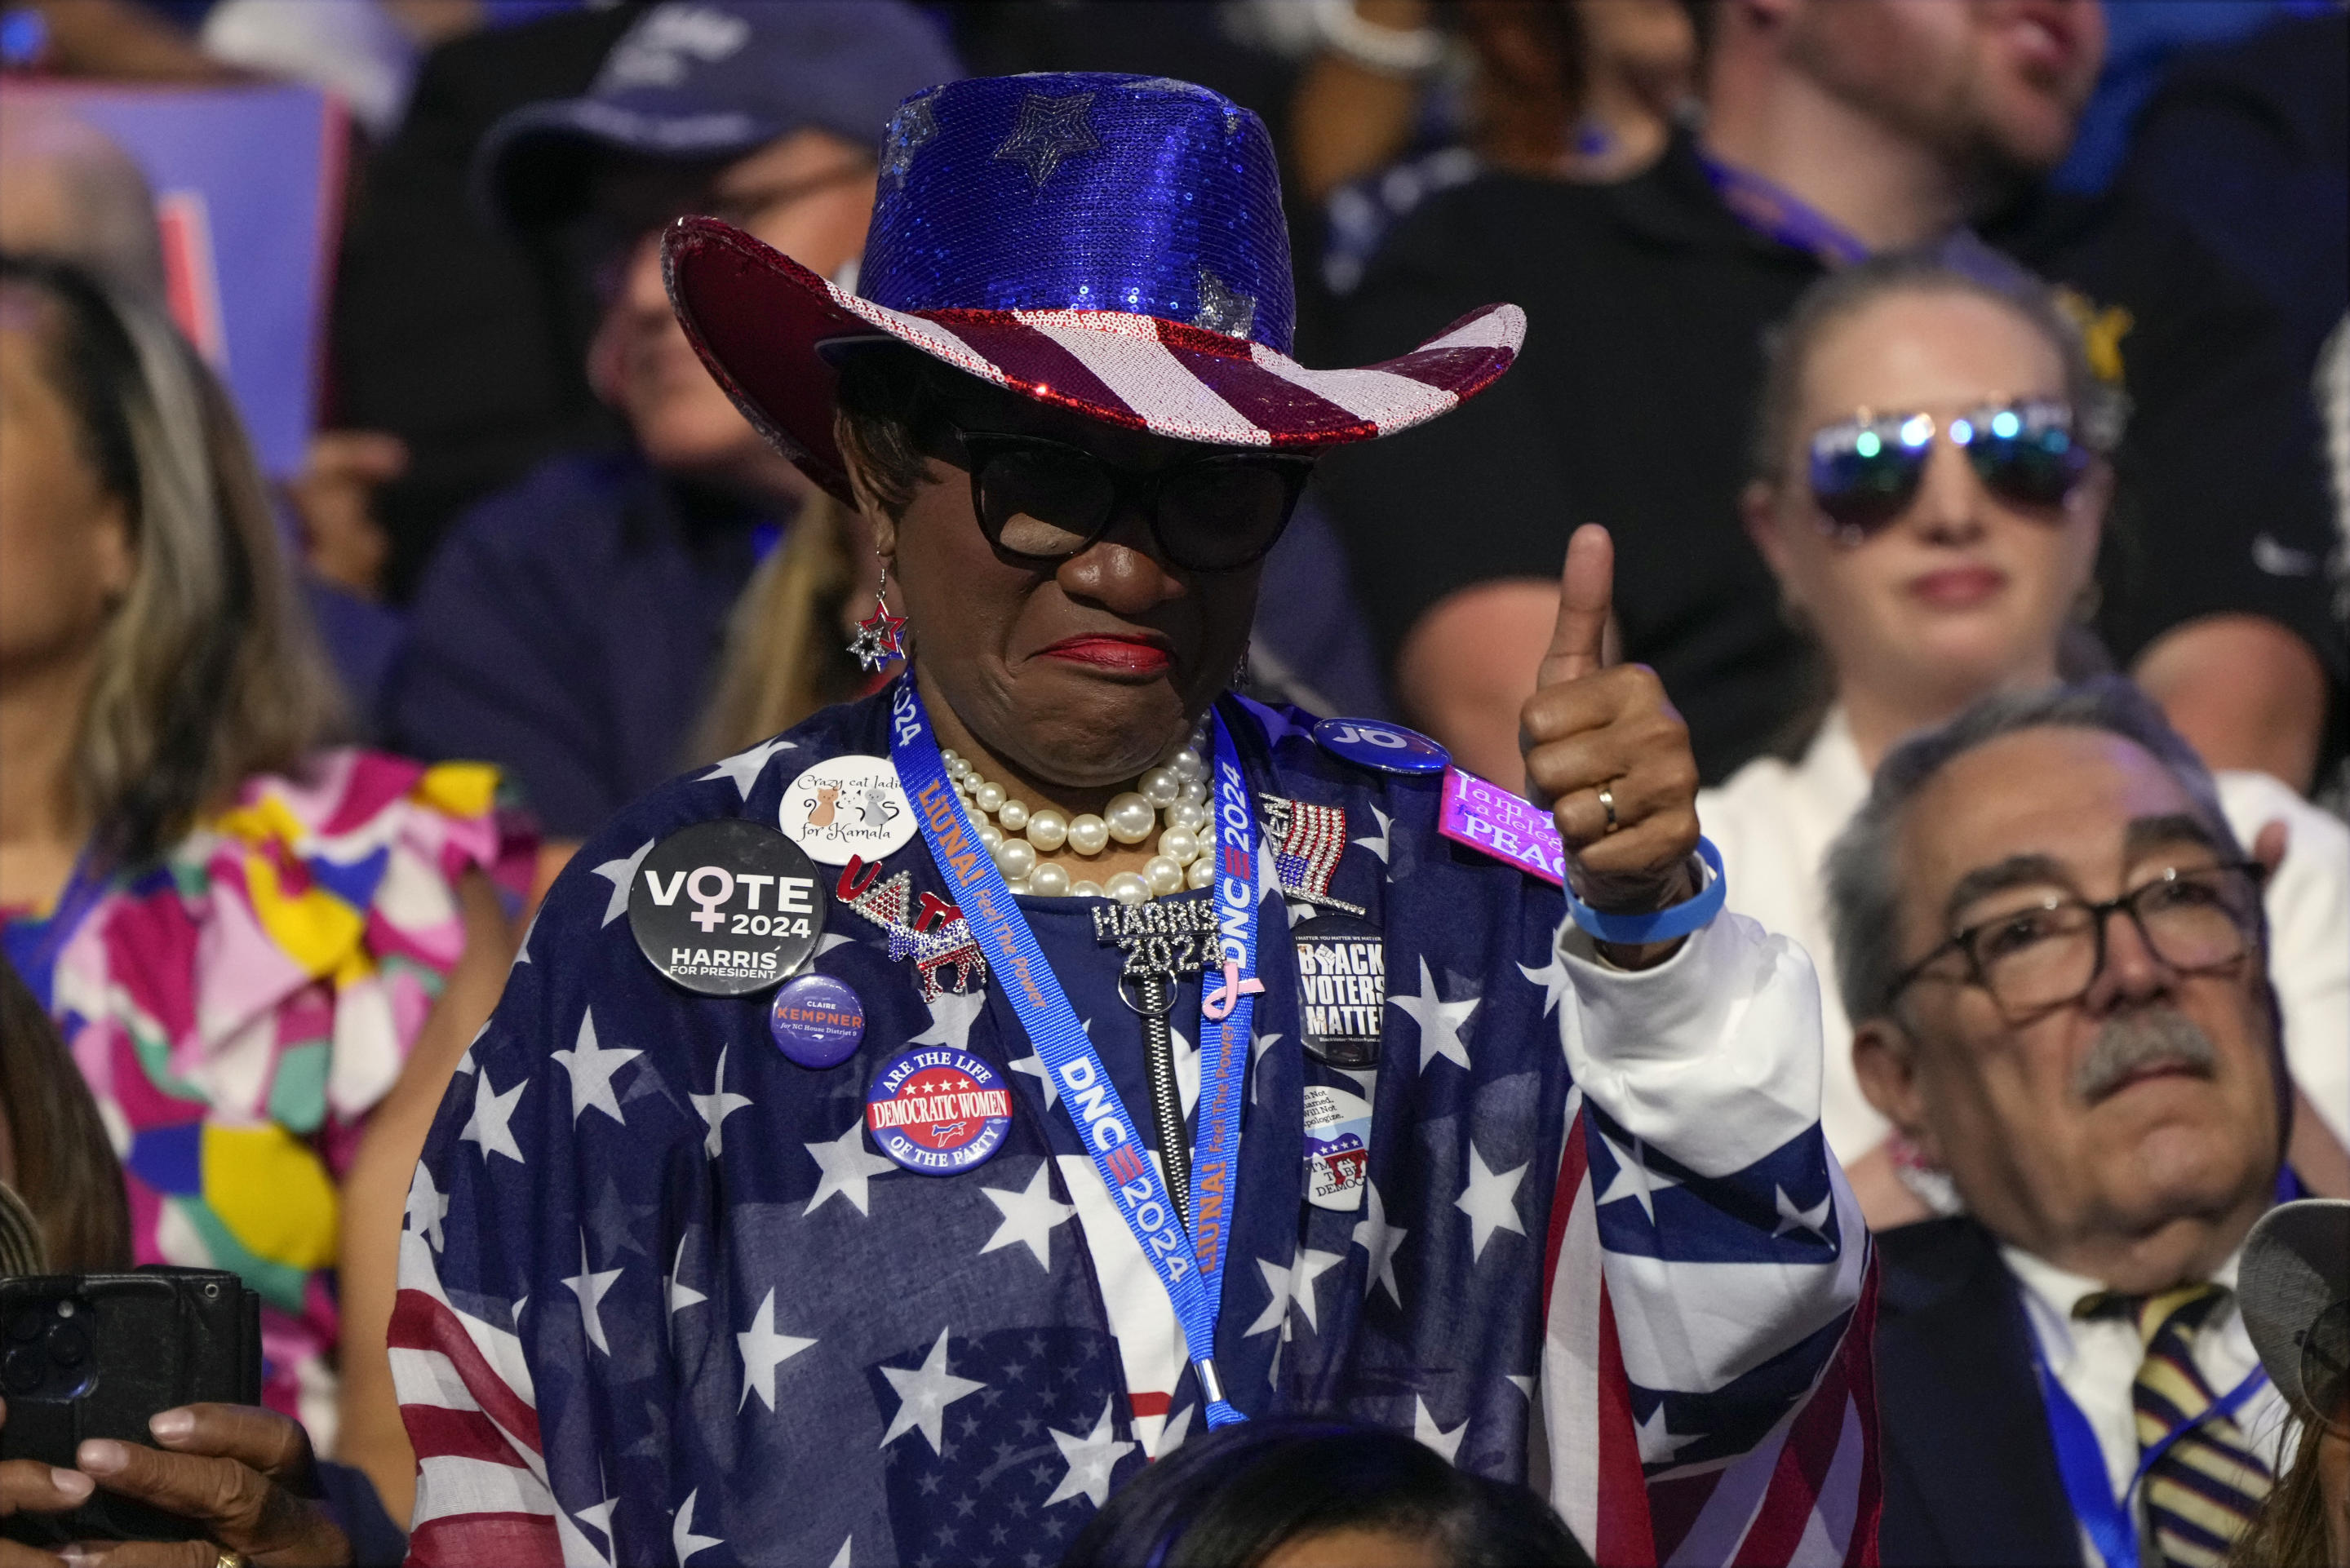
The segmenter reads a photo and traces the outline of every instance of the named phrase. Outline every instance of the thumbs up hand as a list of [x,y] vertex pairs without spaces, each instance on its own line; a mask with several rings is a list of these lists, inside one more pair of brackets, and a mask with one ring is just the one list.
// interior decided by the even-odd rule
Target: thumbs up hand
[[1520,742],[1526,764],[1528,798],[1551,807],[1567,853],[1567,875],[1579,898],[1605,913],[1646,913],[1679,902],[1696,891],[1690,863],[1700,834],[1695,806],[1698,774],[1686,728],[1653,671],[1643,665],[1605,666],[1602,649],[1612,606],[1613,544],[1605,527],[1586,524],[1571,537],[1562,575],[1560,608],[1554,636],[1538,673],[1537,689],[1522,708]]

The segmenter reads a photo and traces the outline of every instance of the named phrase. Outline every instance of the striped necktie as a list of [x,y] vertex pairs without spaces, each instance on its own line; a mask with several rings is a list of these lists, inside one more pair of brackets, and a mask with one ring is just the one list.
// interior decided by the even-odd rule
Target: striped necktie
[[2123,1317],[2135,1324],[2146,1351],[2133,1386],[2133,1404],[2142,1454],[2178,1434],[2146,1472],[2142,1499],[2161,1568],[2218,1568],[2271,1489],[2272,1475],[2230,1415],[2214,1410],[2215,1396],[2189,1353],[2193,1335],[2225,1298],[2225,1288],[2207,1283],[2185,1286],[2155,1296],[2091,1295],[2075,1307],[2076,1317]]

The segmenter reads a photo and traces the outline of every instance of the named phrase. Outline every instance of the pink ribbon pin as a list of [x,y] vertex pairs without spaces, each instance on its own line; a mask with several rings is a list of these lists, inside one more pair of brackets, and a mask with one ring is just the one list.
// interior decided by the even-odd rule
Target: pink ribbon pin
[[1264,988],[1262,981],[1254,978],[1240,980],[1238,961],[1227,960],[1223,965],[1222,984],[1202,997],[1202,1015],[1211,1022],[1219,1022],[1228,1016],[1243,994],[1262,993]]

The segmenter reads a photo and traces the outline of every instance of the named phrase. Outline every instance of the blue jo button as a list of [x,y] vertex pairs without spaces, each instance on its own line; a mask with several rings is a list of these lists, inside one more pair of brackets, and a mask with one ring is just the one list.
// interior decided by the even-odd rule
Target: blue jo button
[[866,1023],[860,999],[849,986],[830,976],[813,972],[795,978],[776,992],[768,1012],[771,1033],[783,1054],[800,1065],[813,1069],[827,1069],[847,1059],[858,1047]]
[[1311,732],[1313,739],[1325,750],[1347,762],[1376,770],[1404,774],[1424,774],[1442,772],[1451,763],[1448,751],[1429,737],[1401,726],[1359,719],[1331,718],[1318,722]]

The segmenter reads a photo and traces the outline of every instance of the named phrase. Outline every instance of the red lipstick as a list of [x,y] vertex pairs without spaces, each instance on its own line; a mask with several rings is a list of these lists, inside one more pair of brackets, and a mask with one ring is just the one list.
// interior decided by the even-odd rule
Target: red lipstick
[[1929,606],[1942,609],[1962,609],[1975,607],[1996,597],[2007,586],[2007,575],[1994,566],[1953,566],[1924,574],[1909,581],[1908,591]]
[[1054,658],[1091,668],[1101,672],[1154,678],[1172,669],[1172,653],[1163,643],[1145,638],[1094,633],[1065,639],[1040,650],[1039,657]]

